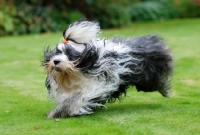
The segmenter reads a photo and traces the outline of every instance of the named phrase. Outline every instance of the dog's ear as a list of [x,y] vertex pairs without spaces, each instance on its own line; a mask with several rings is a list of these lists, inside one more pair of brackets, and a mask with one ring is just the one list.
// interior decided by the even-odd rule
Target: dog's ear
[[44,48],[43,57],[43,59],[41,63],[42,66],[46,66],[47,64],[50,60],[55,54],[55,49],[52,50],[49,46],[48,46]]
[[81,69],[83,70],[87,69],[91,69],[93,66],[97,61],[99,56],[98,49],[96,47],[89,44],[85,44],[86,47],[85,48],[83,52],[80,56],[78,60],[79,61],[77,61],[73,64],[77,65],[76,67]]
[[94,21],[88,21],[84,19],[82,19],[80,20],[75,22],[69,25],[63,32],[63,36],[65,40],[69,40],[80,44],[89,43],[90,40],[95,40],[97,35],[100,33],[100,27],[98,22]]
[[48,91],[50,92],[51,87],[49,77],[47,76],[45,83],[45,85]]

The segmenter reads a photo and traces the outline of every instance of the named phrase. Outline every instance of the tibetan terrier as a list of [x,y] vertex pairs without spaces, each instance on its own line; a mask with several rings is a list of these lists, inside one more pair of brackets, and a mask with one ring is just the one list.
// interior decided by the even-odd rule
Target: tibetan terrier
[[103,106],[107,102],[113,102],[127,92],[126,89],[130,86],[135,86],[138,91],[150,92],[157,91],[161,93],[164,97],[168,97],[169,95],[170,84],[169,83],[171,74],[173,69],[172,62],[173,62],[170,50],[163,42],[162,38],[157,35],[149,35],[125,38],[126,37],[114,37],[110,39],[106,39],[104,38],[98,39],[97,36],[100,32],[100,28],[99,23],[95,21],[79,20],[69,25],[63,32],[63,42],[58,43],[55,48],[46,47],[44,51],[44,59],[42,63],[47,73],[46,86],[49,91],[49,96],[54,99],[58,104],[56,108],[47,114],[47,118],[53,118],[66,117],[93,113],[95,108]]

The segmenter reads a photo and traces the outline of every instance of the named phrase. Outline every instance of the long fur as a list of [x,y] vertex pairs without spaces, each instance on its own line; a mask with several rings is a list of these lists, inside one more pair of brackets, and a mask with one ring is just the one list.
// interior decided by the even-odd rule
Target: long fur
[[95,39],[96,39],[96,37],[100,32],[100,27],[98,22],[94,21],[93,22],[91,21],[87,21],[83,19],[80,20],[71,24],[64,30],[63,35],[64,39],[73,41],[80,44],[83,43],[88,43],[90,40]]
[[148,35],[128,38],[122,37],[114,37],[110,39],[96,39],[97,34],[101,31],[98,22],[91,22],[84,20],[80,20],[70,25],[63,33],[65,39],[68,39],[68,44],[61,43],[57,44],[55,48],[51,49],[47,47],[44,52],[44,60],[41,62],[47,71],[46,86],[49,91],[50,96],[58,102],[58,106],[47,114],[47,118],[65,117],[92,113],[96,107],[103,106],[107,102],[113,102],[117,99],[124,93],[126,93],[126,89],[130,86],[135,86],[138,91],[150,92],[159,91],[163,96],[168,97],[169,95],[170,84],[169,83],[171,74],[173,70],[172,62],[173,62],[170,50],[164,43],[161,37],[157,35]]

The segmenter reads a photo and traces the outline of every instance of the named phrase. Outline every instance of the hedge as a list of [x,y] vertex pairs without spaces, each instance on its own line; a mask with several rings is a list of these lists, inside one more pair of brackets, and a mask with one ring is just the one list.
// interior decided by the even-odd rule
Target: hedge
[[0,36],[5,35],[14,35],[33,33],[51,32],[60,31],[64,29],[68,24],[78,19],[82,18],[86,18],[90,20],[98,20],[103,28],[119,27],[135,21],[144,21],[159,20],[175,18],[189,18],[200,17],[200,0],[126,0],[122,1],[110,0],[103,0],[99,1],[89,0],[81,0],[77,1],[69,0],[49,1],[27,0],[20,0],[16,1],[10,0],[0,0]]

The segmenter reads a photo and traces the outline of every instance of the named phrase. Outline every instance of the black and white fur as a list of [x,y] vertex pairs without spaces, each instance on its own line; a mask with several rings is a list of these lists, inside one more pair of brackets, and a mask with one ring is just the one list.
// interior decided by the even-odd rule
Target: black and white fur
[[114,37],[110,39],[98,39],[96,38],[100,31],[99,23],[85,20],[80,20],[70,25],[64,30],[63,35],[68,42],[67,44],[59,42],[53,50],[48,47],[44,50],[44,60],[41,62],[47,71],[46,86],[49,91],[49,95],[57,101],[58,106],[47,114],[47,118],[52,118],[65,117],[92,113],[96,107],[103,106],[107,102],[113,102],[117,99],[124,93],[126,93],[126,89],[130,86],[135,86],[138,91],[150,92],[159,91],[163,96],[168,97],[170,88],[169,77],[172,72],[172,58],[170,50],[163,42],[162,38],[157,35],[149,35],[125,38],[126,37]]

